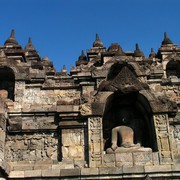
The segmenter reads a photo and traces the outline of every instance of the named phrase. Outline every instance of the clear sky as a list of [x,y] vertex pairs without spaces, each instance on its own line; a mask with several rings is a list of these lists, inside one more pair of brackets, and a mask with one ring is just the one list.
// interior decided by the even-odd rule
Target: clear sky
[[65,63],[68,70],[71,65],[75,65],[75,63],[82,50],[90,49],[95,39],[95,35],[97,32],[105,47],[109,47],[111,43],[115,42],[120,44],[124,51],[134,51],[135,47],[135,43],[139,43],[139,47],[147,57],[152,46],[156,52],[160,46],[163,39],[163,34],[166,31],[169,38],[176,44],[180,45],[180,0],[0,0],[0,45],[3,45],[5,41],[10,35],[11,29],[15,29],[15,36],[18,42],[24,47],[27,43],[29,37],[31,37],[33,44],[39,52],[41,57],[48,56],[50,60],[54,62],[55,68],[59,71]]

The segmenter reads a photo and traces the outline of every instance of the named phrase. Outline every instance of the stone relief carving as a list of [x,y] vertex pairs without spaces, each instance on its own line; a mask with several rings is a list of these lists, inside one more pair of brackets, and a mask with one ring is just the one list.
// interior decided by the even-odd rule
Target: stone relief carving
[[81,115],[85,116],[90,115],[92,114],[91,103],[85,103],[81,105],[80,106],[80,111]]
[[101,129],[102,127],[102,126],[101,122],[102,124],[101,119],[102,118],[96,117],[92,118],[89,118],[92,120],[89,121],[89,125],[91,129]]
[[89,158],[90,164],[91,166],[95,166],[101,164],[102,158],[102,118],[96,117],[92,118],[89,118],[88,121],[89,140],[90,150],[89,154],[90,154]]
[[80,92],[79,92],[72,90],[54,90],[54,94],[57,98],[57,100],[61,100],[72,101],[72,99],[75,99],[80,98]]
[[82,129],[63,129],[62,132],[62,159],[69,159],[84,160],[84,130]]
[[37,88],[32,88],[34,89],[26,89],[24,92],[23,102],[25,105],[29,104],[54,105],[55,105],[58,100],[64,100],[62,101],[69,103],[67,102],[78,101],[76,100],[80,98],[80,92],[79,92],[72,90],[51,90],[45,91],[47,90],[41,90]]
[[3,129],[1,127],[0,129],[0,161],[4,161],[4,151],[5,137],[5,133]]
[[180,96],[179,87],[177,86],[172,86],[174,87],[168,86],[162,86],[163,93],[169,98],[167,99],[169,99],[176,102],[177,104],[180,103]]
[[161,161],[164,163],[172,161],[173,158],[171,150],[170,137],[169,126],[168,122],[168,118],[167,114],[161,114],[159,115],[154,115],[154,120],[155,126],[157,137],[158,146],[161,157]]
[[174,138],[178,140],[180,140],[180,127],[175,127],[174,130]]
[[81,96],[81,100],[80,111],[81,115],[85,116],[93,114],[92,113],[92,109],[91,104],[94,99],[94,97],[89,98],[91,97],[87,94],[86,94]]
[[40,160],[49,159],[56,160],[57,158],[57,147],[58,143],[57,138],[54,137],[54,135],[46,134],[35,134],[33,135],[28,135],[18,136],[20,135],[12,136],[8,136],[6,139],[5,152],[5,156],[6,160],[10,161],[14,161],[33,160]]

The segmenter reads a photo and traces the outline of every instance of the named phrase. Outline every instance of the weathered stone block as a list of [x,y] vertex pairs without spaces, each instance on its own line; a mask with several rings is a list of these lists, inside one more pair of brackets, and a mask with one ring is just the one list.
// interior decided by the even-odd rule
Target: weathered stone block
[[41,172],[42,174],[41,170],[26,170],[28,171],[24,171],[24,176],[25,178],[32,177],[41,177]]
[[133,165],[133,160],[132,153],[117,153],[115,154],[116,166],[118,166],[129,165],[129,166]]
[[51,167],[53,169],[60,169],[61,167],[61,165],[59,164],[52,164]]
[[14,117],[14,118],[9,119],[9,130],[12,131],[21,131],[22,127],[22,120],[19,116],[19,118]]
[[180,164],[176,164],[171,166],[172,171],[179,171],[180,173]]
[[64,176],[66,177],[69,176],[67,177],[75,176],[79,176],[80,174],[80,169],[61,169],[60,176]]
[[103,157],[103,159],[104,163],[108,163],[115,162],[115,154],[105,154]]
[[159,153],[157,152],[153,152],[152,155],[153,165],[159,165],[160,160],[159,159]]
[[24,171],[11,171],[9,175],[9,178],[24,178],[25,176],[24,175]]
[[145,171],[144,166],[123,166],[123,173],[130,173],[134,174],[135,173],[144,173]]
[[99,171],[98,168],[82,168],[81,171],[81,175],[85,176],[88,175],[98,175]]
[[34,169],[34,165],[32,164],[25,164],[21,165],[16,165],[11,168],[15,171],[19,171],[32,170]]
[[77,105],[60,105],[62,106],[57,106],[57,112],[62,112],[60,113],[65,112],[79,112],[79,106]]
[[74,166],[76,167],[80,167],[81,168],[85,167],[86,161],[82,160],[74,160]]
[[[74,161],[72,160],[63,160],[63,161],[58,163],[61,169],[73,169],[74,167]],[[54,166],[55,166],[55,165],[54,164]]]
[[75,159],[83,159],[84,155],[84,147],[82,146],[70,146],[69,149],[69,157]]
[[62,132],[62,145],[65,146],[71,146],[80,145],[84,145],[84,134],[82,129],[63,129]]
[[42,164],[35,164],[34,166],[34,170],[38,170],[47,169],[51,168],[51,165],[49,164],[44,163]]
[[[116,165],[115,160],[114,162],[104,163],[102,166],[105,167],[115,167]],[[118,166],[118,165],[117,164],[117,166]],[[100,166],[100,167],[101,167],[101,166]]]
[[114,175],[112,174],[122,174],[122,167],[103,167],[101,168],[100,166],[99,171],[99,175],[103,175],[107,174],[111,175],[110,174]]
[[145,173],[149,173],[152,172],[150,173],[157,172],[166,172],[167,170],[167,172],[172,170],[171,167],[171,165],[158,165],[154,166],[144,166],[145,170]]
[[152,161],[152,153],[150,152],[134,152],[133,155],[134,165],[152,165],[153,164]]
[[42,177],[59,177],[60,175],[60,169],[50,169],[46,170],[42,170]]

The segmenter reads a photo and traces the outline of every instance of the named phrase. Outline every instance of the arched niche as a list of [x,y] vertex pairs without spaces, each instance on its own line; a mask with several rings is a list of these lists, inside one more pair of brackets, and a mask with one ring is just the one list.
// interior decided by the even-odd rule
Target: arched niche
[[[148,101],[143,95],[138,92],[135,92],[124,94],[118,92],[114,92],[113,94],[108,97],[106,103],[103,116],[103,130],[104,146],[104,150],[105,150],[110,147],[111,147],[111,130],[115,127],[124,125],[127,126],[131,127],[134,131],[134,143],[139,143],[144,147],[150,147],[153,151],[157,151],[157,143],[154,124],[153,120],[152,111]],[[121,142],[118,143],[121,144]]]
[[167,77],[174,76],[178,76],[176,77],[180,78],[180,62],[178,61],[177,61],[172,60],[168,62],[166,66],[166,73]]
[[14,92],[15,80],[15,76],[13,70],[10,68],[5,66],[1,66],[0,69],[0,90],[6,90],[8,93],[8,98],[12,100],[14,100]]

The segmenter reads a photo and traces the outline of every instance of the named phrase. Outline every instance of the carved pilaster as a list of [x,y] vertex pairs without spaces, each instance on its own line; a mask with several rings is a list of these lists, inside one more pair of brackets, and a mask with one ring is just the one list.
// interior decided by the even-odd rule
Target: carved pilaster
[[102,118],[98,117],[94,117],[92,118],[88,118],[88,125],[89,143],[89,163],[90,167],[98,167],[102,162],[103,143],[102,132]]
[[172,146],[171,143],[170,138],[171,140],[170,134],[168,118],[167,114],[161,114],[157,115],[154,115],[154,121],[156,132],[157,139],[159,152],[160,154],[160,161],[162,164],[171,163],[173,160]]
[[0,117],[0,161],[4,161],[4,151],[5,147],[4,149],[5,145],[5,135],[6,131],[5,133],[6,129],[6,120],[5,116],[1,114]]

